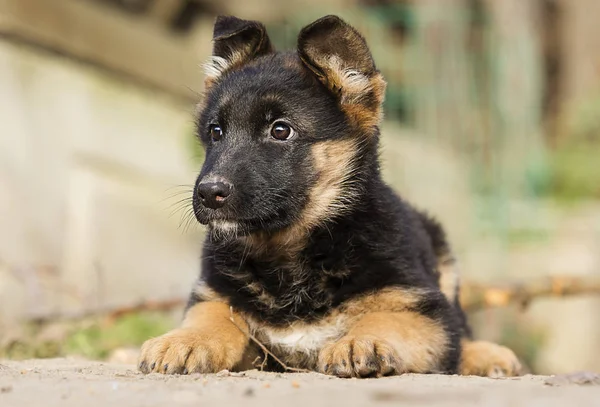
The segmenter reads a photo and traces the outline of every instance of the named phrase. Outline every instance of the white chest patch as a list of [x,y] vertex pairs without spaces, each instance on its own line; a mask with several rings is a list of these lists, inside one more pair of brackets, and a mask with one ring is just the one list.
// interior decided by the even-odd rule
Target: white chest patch
[[257,330],[257,334],[272,346],[277,347],[284,351],[291,352],[312,353],[320,350],[326,345],[339,339],[346,333],[346,329],[345,318],[339,317],[338,319],[329,323],[313,324],[300,324],[291,326],[288,328],[281,328],[277,329],[261,327]]

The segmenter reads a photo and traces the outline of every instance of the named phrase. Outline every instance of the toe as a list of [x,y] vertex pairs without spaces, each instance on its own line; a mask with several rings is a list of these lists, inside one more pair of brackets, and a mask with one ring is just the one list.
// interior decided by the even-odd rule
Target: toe
[[368,377],[377,375],[379,368],[379,363],[373,342],[368,340],[355,340],[352,345],[352,351],[354,370],[355,374],[359,377]]
[[352,337],[346,337],[331,345],[322,350],[319,357],[319,370],[324,373],[333,375],[344,378],[353,377],[373,377],[394,374],[399,372],[399,359],[393,347],[386,341],[378,339],[374,337],[365,336],[356,338]]
[[161,362],[160,371],[161,373],[172,374],[178,374],[182,373],[185,367],[186,361],[188,357],[192,350],[189,346],[178,343],[175,343],[167,350]]

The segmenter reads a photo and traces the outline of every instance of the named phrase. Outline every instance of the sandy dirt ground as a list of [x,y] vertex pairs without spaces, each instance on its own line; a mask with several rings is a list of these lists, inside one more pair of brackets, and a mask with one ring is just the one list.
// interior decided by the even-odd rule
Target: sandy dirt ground
[[356,379],[339,379],[317,374],[282,374],[253,371],[238,373],[223,372],[210,375],[168,376],[153,374],[146,376],[138,373],[133,366],[68,359],[50,359],[52,360],[0,361],[0,407],[52,406],[77,407],[193,406],[261,406],[312,407],[337,405],[350,406],[404,405],[415,406],[456,406],[477,405],[494,407],[499,406],[600,406],[600,386],[592,384],[582,385],[559,378],[531,375],[516,379],[495,379],[434,375],[407,375],[389,378],[360,380]]

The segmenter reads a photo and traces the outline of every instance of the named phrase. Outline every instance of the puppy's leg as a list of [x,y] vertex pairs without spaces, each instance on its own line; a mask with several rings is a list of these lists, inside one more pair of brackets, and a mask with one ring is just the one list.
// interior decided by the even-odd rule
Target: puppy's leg
[[318,365],[321,372],[342,377],[366,377],[399,374],[407,372],[424,373],[439,371],[442,359],[446,356],[451,342],[448,333],[440,323],[416,312],[405,311],[395,313],[381,312],[371,313],[364,316],[351,328],[347,335],[336,342],[327,346],[320,352]]
[[522,374],[522,368],[520,363],[513,351],[506,347],[494,343],[483,341],[474,341],[463,339],[462,344],[462,351],[460,369],[460,375],[472,375],[492,377],[502,377],[517,376]]
[[211,373],[226,369],[231,369],[241,362],[248,342],[248,336],[243,332],[248,332],[248,327],[245,321],[237,314],[233,314],[235,325],[231,320],[232,314],[228,305],[220,302],[201,302],[192,306],[187,312],[181,327],[159,337],[148,340],[142,345],[139,367],[143,373],[157,372],[170,374],[204,373]]

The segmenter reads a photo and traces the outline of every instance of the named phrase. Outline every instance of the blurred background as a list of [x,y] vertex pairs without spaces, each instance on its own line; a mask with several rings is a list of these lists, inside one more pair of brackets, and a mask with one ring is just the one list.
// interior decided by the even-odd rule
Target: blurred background
[[[593,0],[0,0],[0,357],[21,358],[71,355],[130,362],[139,343],[178,324],[184,301],[198,272],[203,230],[189,219],[184,203],[202,161],[202,151],[194,137],[193,114],[204,84],[200,64],[210,55],[212,26],[216,14],[227,14],[264,21],[277,48],[293,48],[299,28],[326,14],[336,13],[363,31],[389,84],[383,128],[383,160],[386,179],[409,200],[437,215],[447,227],[461,262],[464,282],[521,288],[546,276],[575,277],[583,291],[600,278],[600,4]],[[550,295],[499,308],[473,307],[470,313],[477,336],[506,344],[515,350],[533,373],[553,373],[600,368],[600,295],[591,293],[560,298]]]

